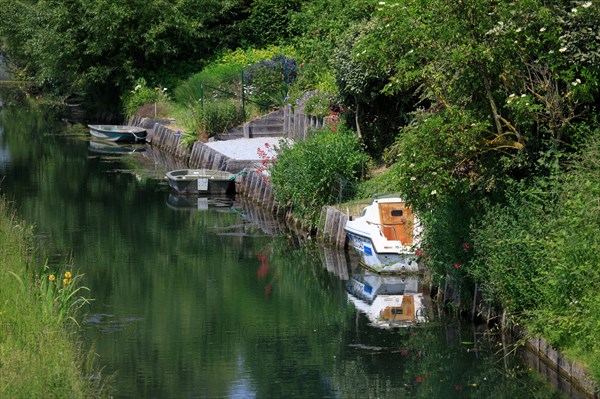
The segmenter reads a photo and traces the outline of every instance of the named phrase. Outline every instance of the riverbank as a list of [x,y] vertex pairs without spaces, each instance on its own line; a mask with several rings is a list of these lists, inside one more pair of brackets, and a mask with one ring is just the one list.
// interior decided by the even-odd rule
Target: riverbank
[[0,199],[0,398],[87,398],[96,396],[97,390],[83,372],[84,359],[77,334],[73,331],[74,323],[70,326],[58,317],[54,303],[46,301],[42,296],[42,282],[38,280],[35,271],[40,267],[35,264],[32,230],[21,222],[15,215],[5,199]]
[[[290,209],[281,208],[274,200],[272,188],[270,183],[256,166],[248,163],[236,180],[236,189],[238,193],[250,198],[268,209],[273,213],[283,216],[289,228],[303,239],[310,240],[314,239],[341,249],[347,249],[347,240],[343,228],[349,218],[358,213],[354,210],[341,210],[334,207],[324,207],[321,212],[321,216],[317,226],[306,226],[299,222],[294,216]],[[556,386],[561,388],[567,386],[571,396],[576,397],[598,398],[598,386],[584,366],[567,358],[564,354],[548,345],[543,338],[533,337],[526,340],[526,349],[533,368],[537,370]],[[204,149],[196,158],[186,154],[182,159],[193,164],[220,169],[234,164],[240,166],[235,159]],[[176,155],[181,147],[176,138],[176,133],[162,126],[156,130],[163,136],[160,140],[161,145],[170,153]],[[480,302],[481,296],[476,292],[473,296],[474,302],[471,307],[474,313],[487,313],[487,308],[482,307]],[[451,288],[447,287],[450,291],[446,294],[446,288],[442,294],[446,295],[445,299],[452,300]]]

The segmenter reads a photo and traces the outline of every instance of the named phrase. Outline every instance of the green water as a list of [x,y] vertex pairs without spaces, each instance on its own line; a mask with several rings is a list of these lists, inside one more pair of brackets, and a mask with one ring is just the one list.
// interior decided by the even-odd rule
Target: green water
[[[211,207],[192,199],[187,208],[170,196],[161,178],[165,167],[151,150],[136,146],[134,153],[108,153],[91,148],[86,129],[55,124],[53,117],[32,109],[3,110],[0,114],[0,192],[13,201],[22,218],[36,226],[38,244],[47,250],[50,266],[71,262],[76,272],[85,274],[83,284],[90,288],[94,300],[81,317],[82,338],[86,348],[93,348],[104,376],[111,375],[116,398],[557,398],[562,397],[521,363],[517,355],[501,345],[499,336],[478,330],[463,320],[436,317],[435,307],[428,303],[430,321],[414,328],[379,329],[349,301],[345,286],[355,270],[345,271],[345,255],[310,245],[299,245],[284,231],[279,231],[258,206],[237,199],[231,206]],[[263,220],[259,225],[248,220]]]

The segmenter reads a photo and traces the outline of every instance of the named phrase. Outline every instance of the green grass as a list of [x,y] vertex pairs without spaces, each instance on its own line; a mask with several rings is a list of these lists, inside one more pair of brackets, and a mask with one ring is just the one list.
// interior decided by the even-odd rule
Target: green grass
[[[77,325],[70,317],[60,318],[61,306],[69,312],[74,312],[78,303],[70,302],[66,308],[55,298],[50,300],[42,295],[42,278],[48,279],[48,275],[36,275],[36,271],[40,269],[35,263],[31,228],[26,226],[15,217],[5,199],[0,198],[0,398],[83,398],[99,396],[100,390],[96,383],[90,382],[83,373],[84,358],[80,342],[77,335]],[[73,279],[68,283],[72,285],[60,293],[75,292],[72,298],[81,300],[80,293],[76,287],[76,281]],[[60,292],[56,288],[55,295]]]

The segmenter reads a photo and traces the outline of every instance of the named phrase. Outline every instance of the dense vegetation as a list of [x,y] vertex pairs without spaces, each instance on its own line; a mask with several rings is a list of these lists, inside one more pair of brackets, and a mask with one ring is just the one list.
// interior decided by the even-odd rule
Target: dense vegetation
[[[1,34],[4,52],[40,85],[65,95],[74,91],[101,98],[119,93],[135,109],[139,103],[154,101],[177,85],[174,105],[192,120],[185,133],[193,140],[238,114],[234,105],[196,107],[200,99],[184,95],[200,91],[192,75],[204,73],[203,83],[213,75],[227,76],[228,91],[242,93],[242,67],[260,77],[254,91],[245,93],[258,104],[279,105],[286,102],[304,106],[308,113],[340,116],[356,135],[372,159],[384,162],[387,170],[364,183],[358,190],[365,197],[377,191],[398,191],[417,209],[425,225],[423,260],[439,284],[449,279],[459,297],[472,298],[475,285],[479,286],[489,306],[503,308],[520,321],[591,366],[599,381],[600,319],[595,293],[600,286],[598,252],[600,175],[597,168],[600,91],[600,12],[596,1],[401,0],[397,1],[323,0],[284,2],[276,0],[194,2],[116,2],[75,0],[70,2],[0,0]],[[274,163],[274,176],[295,178],[302,164]],[[306,188],[275,182],[290,200]],[[142,101],[133,94],[141,77],[151,96]],[[325,159],[329,146],[309,147],[312,159]],[[303,170],[315,179],[324,176],[307,162]],[[318,201],[308,200],[307,205],[332,200],[331,192],[320,192]],[[304,150],[291,147],[282,159],[293,159]],[[232,65],[241,72],[227,74]],[[294,71],[294,79],[284,71]],[[216,99],[216,91],[206,95]]]
[[[34,257],[32,231],[15,217],[6,200],[0,197],[0,287],[0,375],[0,397],[13,398],[51,397],[87,398],[99,393],[99,388],[82,374],[83,360],[78,338],[75,333],[65,334],[65,324],[82,301],[77,284],[78,278],[67,269],[60,273],[46,269],[39,272]],[[35,283],[31,283],[33,275]]]

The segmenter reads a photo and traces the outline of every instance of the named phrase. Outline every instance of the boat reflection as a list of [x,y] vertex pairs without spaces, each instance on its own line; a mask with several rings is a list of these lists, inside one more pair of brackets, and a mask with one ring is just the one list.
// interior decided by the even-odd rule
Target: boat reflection
[[167,200],[167,206],[172,209],[181,210],[207,210],[210,208],[222,208],[229,209],[234,205],[234,201],[233,197],[227,196],[210,196],[210,197],[198,195],[179,195],[170,193]]
[[361,267],[357,267],[346,284],[349,299],[359,311],[363,312],[369,319],[373,326],[381,328],[406,327],[429,321],[429,314],[419,276],[415,275],[400,276],[396,275],[383,275],[375,273]]
[[144,144],[132,144],[124,145],[109,141],[93,139],[89,141],[89,150],[94,153],[103,154],[113,155],[128,154],[144,152],[146,149]]

